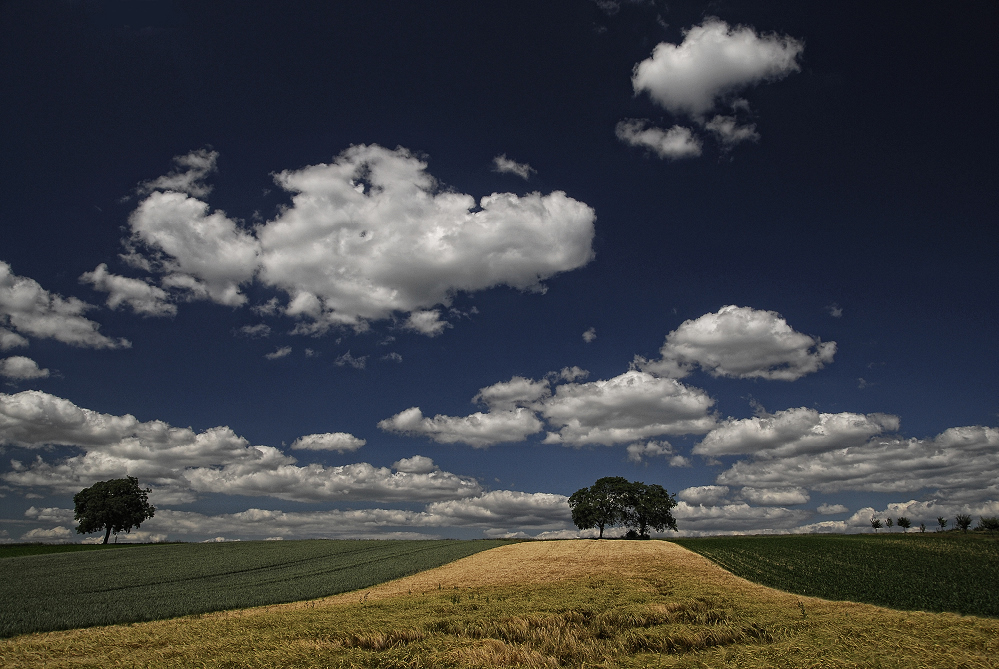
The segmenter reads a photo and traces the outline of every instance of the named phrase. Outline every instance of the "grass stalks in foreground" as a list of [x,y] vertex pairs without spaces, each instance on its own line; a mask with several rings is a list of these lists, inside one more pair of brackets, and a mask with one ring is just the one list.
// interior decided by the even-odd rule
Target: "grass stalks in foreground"
[[23,636],[0,642],[0,658],[5,666],[100,667],[552,667],[999,667],[999,620],[950,615],[893,611],[866,605],[799,597],[752,584],[675,545],[661,542],[572,541],[519,544],[481,553],[453,564],[362,592],[324,600],[131,625]]

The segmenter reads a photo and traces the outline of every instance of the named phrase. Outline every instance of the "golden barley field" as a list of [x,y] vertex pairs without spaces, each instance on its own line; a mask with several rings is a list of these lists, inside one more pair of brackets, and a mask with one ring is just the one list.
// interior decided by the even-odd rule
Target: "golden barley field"
[[801,597],[750,583],[677,545],[665,542],[575,540],[513,544],[476,554],[453,563],[365,590],[319,600],[143,623],[19,636],[0,642],[0,664],[5,667],[535,667],[836,667],[960,668],[999,667],[999,619],[893,610],[868,605]]

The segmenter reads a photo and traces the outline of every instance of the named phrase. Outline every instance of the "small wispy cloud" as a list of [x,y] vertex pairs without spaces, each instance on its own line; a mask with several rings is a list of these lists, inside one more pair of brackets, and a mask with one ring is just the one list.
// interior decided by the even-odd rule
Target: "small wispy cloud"
[[347,352],[337,358],[334,362],[337,366],[349,366],[358,369],[364,369],[366,365],[367,356],[354,357],[349,350]]
[[282,358],[288,356],[292,351],[292,347],[288,346],[278,348],[278,349],[273,352],[264,355],[265,359],[272,360]]
[[532,173],[538,173],[535,169],[528,164],[524,163],[519,163],[509,158],[504,153],[493,158],[493,172],[514,174],[528,181]]

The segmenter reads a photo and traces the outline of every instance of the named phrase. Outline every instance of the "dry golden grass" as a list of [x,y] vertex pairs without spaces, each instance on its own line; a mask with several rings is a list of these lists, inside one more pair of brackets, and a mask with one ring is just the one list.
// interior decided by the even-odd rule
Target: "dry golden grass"
[[477,554],[454,563],[364,591],[314,601],[139,624],[21,636],[0,642],[0,666],[18,667],[560,667],[999,667],[999,620],[952,615],[894,611],[866,605],[805,598],[765,588],[736,577],[681,547],[663,542],[565,541],[516,544]]

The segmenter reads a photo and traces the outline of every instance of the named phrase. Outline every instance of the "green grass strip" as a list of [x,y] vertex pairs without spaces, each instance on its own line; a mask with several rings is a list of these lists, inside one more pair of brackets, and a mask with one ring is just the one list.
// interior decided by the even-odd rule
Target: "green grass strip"
[[308,540],[304,541],[153,545],[134,546],[127,550],[103,550],[14,557],[3,560],[0,573],[0,638],[26,633],[145,621],[207,612],[312,599],[363,588],[445,564],[468,555],[509,543],[505,540],[433,541],[374,540],[366,541]]
[[798,535],[735,537],[711,537],[673,540],[678,544],[707,557],[737,575],[752,581],[789,592],[833,600],[849,600],[900,609],[999,617],[999,542],[995,538],[976,534],[936,533],[884,533],[863,535]]

